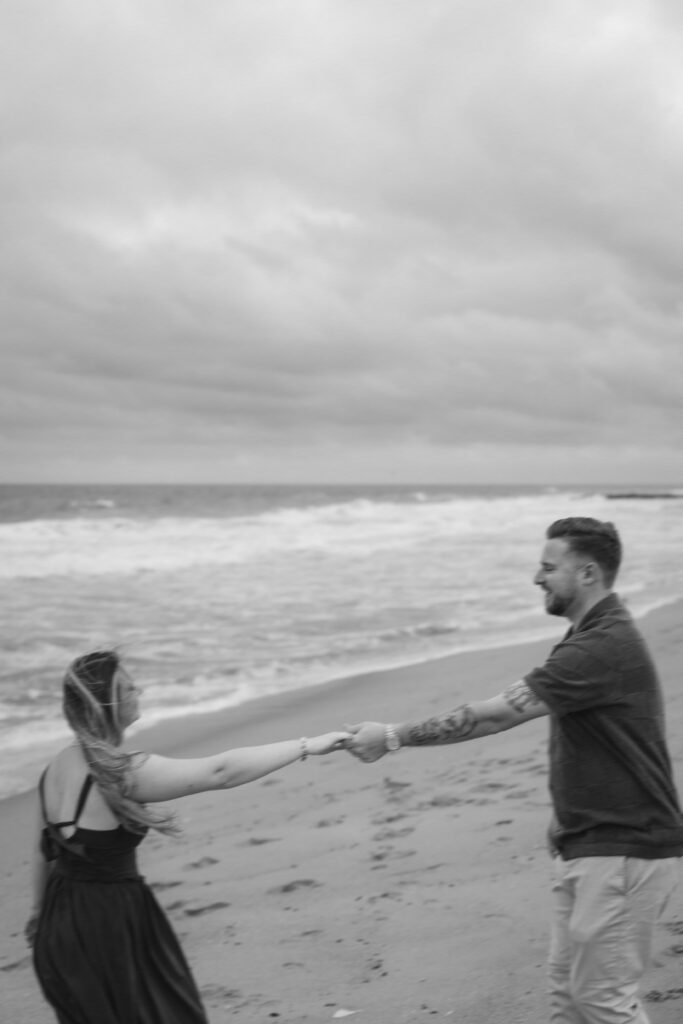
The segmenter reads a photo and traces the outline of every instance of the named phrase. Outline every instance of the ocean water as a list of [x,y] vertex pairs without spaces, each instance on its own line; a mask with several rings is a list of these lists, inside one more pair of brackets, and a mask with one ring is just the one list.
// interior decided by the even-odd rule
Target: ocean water
[[396,487],[181,487],[163,486],[33,487],[0,485],[0,797],[34,786],[38,767],[68,734],[60,714],[61,676],[70,659],[95,647],[117,645],[143,689],[143,722],[228,707],[272,692],[310,686],[368,669],[412,663],[454,652],[561,635],[565,621],[547,617],[533,579],[547,523],[566,515],[587,515],[616,522],[627,552],[617,588],[637,615],[683,596],[683,490],[660,495],[643,489]]

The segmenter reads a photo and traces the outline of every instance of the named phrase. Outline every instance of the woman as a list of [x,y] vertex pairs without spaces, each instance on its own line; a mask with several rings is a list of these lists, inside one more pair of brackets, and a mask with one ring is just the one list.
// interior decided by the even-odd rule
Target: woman
[[146,805],[206,791],[242,785],[310,755],[326,754],[344,747],[348,733],[335,732],[312,738],[237,749],[198,759],[177,759],[120,750],[125,729],[138,719],[138,690],[113,651],[101,651],[82,656],[69,667],[64,680],[63,709],[77,741],[60,752],[48,766],[39,781],[40,815],[34,862],[34,903],[25,934],[34,947],[34,966],[44,995],[64,1024],[207,1024],[200,996],[174,932],[152,892],[136,870],[136,848],[150,827],[166,833],[178,831],[171,816],[151,810]]

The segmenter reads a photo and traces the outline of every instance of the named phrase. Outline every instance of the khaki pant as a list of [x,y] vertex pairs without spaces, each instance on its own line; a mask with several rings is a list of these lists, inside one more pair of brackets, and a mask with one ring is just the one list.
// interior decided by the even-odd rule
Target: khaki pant
[[616,857],[586,857],[566,861],[554,857],[553,916],[549,962],[551,1024],[648,1024],[649,1020],[638,997],[638,985],[650,961],[654,929],[678,880],[680,862],[678,858],[656,860]]

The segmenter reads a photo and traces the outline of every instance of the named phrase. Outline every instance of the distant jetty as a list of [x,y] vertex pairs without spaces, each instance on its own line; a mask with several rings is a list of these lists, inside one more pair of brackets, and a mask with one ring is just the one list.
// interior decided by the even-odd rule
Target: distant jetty
[[674,491],[660,492],[630,491],[632,492],[621,492],[607,493],[605,498],[613,500],[636,499],[640,500],[665,499],[683,499],[683,491],[678,492]]

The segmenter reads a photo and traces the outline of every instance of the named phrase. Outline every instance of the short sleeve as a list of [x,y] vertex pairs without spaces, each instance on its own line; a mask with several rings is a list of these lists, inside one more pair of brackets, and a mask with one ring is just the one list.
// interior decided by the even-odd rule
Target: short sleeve
[[544,665],[534,669],[525,676],[525,682],[538,698],[548,705],[553,713],[562,715],[612,703],[616,693],[617,675],[607,662],[586,651],[577,638],[557,646]]

